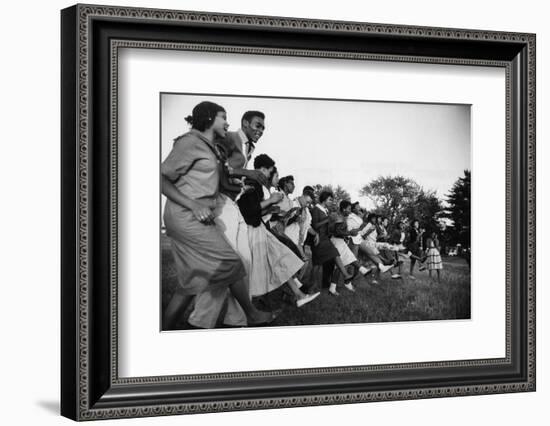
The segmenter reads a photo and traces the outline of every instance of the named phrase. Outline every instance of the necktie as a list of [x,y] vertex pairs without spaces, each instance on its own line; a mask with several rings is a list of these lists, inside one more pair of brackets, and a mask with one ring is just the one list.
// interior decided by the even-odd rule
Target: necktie
[[246,143],[247,147],[247,160],[250,160],[253,150],[254,152],[255,146],[255,145],[253,141],[249,139]]

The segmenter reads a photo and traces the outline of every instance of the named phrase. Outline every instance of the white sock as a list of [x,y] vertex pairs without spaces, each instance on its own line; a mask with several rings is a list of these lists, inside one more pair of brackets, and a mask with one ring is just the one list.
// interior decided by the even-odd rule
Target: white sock
[[364,275],[365,274],[370,270],[366,268],[367,267],[361,266],[359,268],[359,272]]
[[297,288],[301,288],[303,286],[303,282],[302,284],[297,278],[294,278],[294,280],[297,286]]
[[335,292],[336,290],[336,285],[335,283],[331,283],[329,289],[330,292]]

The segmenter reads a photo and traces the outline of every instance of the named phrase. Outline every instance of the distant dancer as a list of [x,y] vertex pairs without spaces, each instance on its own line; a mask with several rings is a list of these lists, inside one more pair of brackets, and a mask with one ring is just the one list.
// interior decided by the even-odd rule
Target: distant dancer
[[[339,212],[334,215],[334,226],[333,235],[331,241],[337,249],[343,264],[348,268],[348,272],[353,276],[353,272],[357,271],[365,276],[373,270],[360,265],[359,264],[356,257],[348,245],[346,241],[349,237],[356,236],[359,232],[357,229],[349,231],[347,225],[346,218],[351,212],[351,203],[347,200],[342,200],[339,207]],[[350,279],[345,280],[343,274],[336,268],[329,290],[332,295],[338,295],[337,286],[343,284],[346,289],[355,293],[355,289]],[[349,268],[353,269],[351,272]]]
[[437,275],[437,280],[439,284],[441,280],[440,274],[443,267],[442,260],[440,254],[439,247],[435,245],[437,240],[429,237],[426,241],[427,248],[426,255],[426,264],[428,271],[430,279],[432,278],[432,271],[436,271]]
[[372,282],[374,284],[378,284],[377,278],[380,274],[392,269],[393,265],[385,265],[380,255],[380,253],[376,245],[377,235],[376,223],[377,219],[377,214],[372,213],[367,216],[367,224],[361,232],[364,239],[360,246],[360,250],[364,252],[371,261],[375,264],[378,269]]
[[425,266],[421,264],[425,261],[422,251],[422,236],[424,233],[424,229],[421,229],[418,220],[414,219],[410,228],[409,233],[409,237],[407,245],[408,250],[411,254],[410,259],[410,265],[409,278],[413,280],[416,279],[413,273],[416,262],[419,261],[420,265],[419,270],[425,269]]
[[323,285],[330,287],[330,281],[336,265],[342,274],[345,280],[350,280],[353,276],[348,273],[339,255],[338,251],[330,239],[331,235],[331,222],[328,208],[332,206],[334,201],[333,193],[329,191],[321,191],[318,202],[311,211],[312,219],[311,226],[318,236],[317,241],[312,247],[312,256],[313,264],[318,268],[323,267]]

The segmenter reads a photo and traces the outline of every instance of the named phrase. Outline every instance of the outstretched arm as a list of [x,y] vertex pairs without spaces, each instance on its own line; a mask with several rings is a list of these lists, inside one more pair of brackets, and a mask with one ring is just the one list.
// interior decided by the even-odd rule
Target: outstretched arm
[[274,192],[267,200],[263,200],[260,204],[262,209],[266,208],[272,205],[277,203],[282,200],[283,196],[282,194],[278,192]]
[[268,181],[267,177],[264,174],[257,170],[250,170],[242,168],[233,168],[232,169],[230,165],[230,176],[232,177],[243,178],[241,177],[249,178],[255,181],[264,186],[267,185]]
[[361,234],[361,235],[366,236],[370,234],[376,230],[377,229],[373,226],[374,227],[364,228],[362,229]]

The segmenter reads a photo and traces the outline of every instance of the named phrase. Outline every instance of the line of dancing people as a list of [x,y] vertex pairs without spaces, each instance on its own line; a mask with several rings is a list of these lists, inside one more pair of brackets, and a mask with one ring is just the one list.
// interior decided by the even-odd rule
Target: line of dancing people
[[[161,165],[161,188],[167,199],[164,214],[166,233],[170,240],[176,270],[178,285],[163,313],[163,330],[173,329],[193,300],[195,304],[186,322],[196,328],[214,328],[223,310],[223,324],[230,326],[250,326],[272,323],[278,312],[259,310],[252,302],[253,298],[265,295],[284,285],[292,295],[296,306],[301,307],[319,297],[320,289],[314,279],[307,288],[302,282],[307,271],[311,274],[322,272],[323,284],[328,284],[329,294],[338,296],[338,285],[355,292],[352,281],[356,274],[379,274],[400,266],[399,256],[411,257],[411,275],[414,260],[425,261],[415,246],[405,248],[403,234],[386,242],[379,241],[375,215],[369,215],[366,222],[358,214],[360,207],[347,201],[340,203],[338,216],[333,218],[328,214],[335,197],[328,191],[321,192],[317,204],[312,187],[305,187],[300,196],[293,200],[288,196],[294,192],[294,180],[291,175],[280,179],[274,159],[263,153],[253,159],[253,169],[249,168],[255,147],[265,130],[265,115],[259,111],[248,111],[242,116],[240,129],[229,133],[226,111],[222,106],[207,101],[197,104],[186,120],[191,126],[190,131],[175,139],[172,149]],[[375,265],[367,268],[357,260],[360,251]],[[309,264],[309,250],[311,250],[312,268]],[[390,261],[382,253],[391,253]]]

